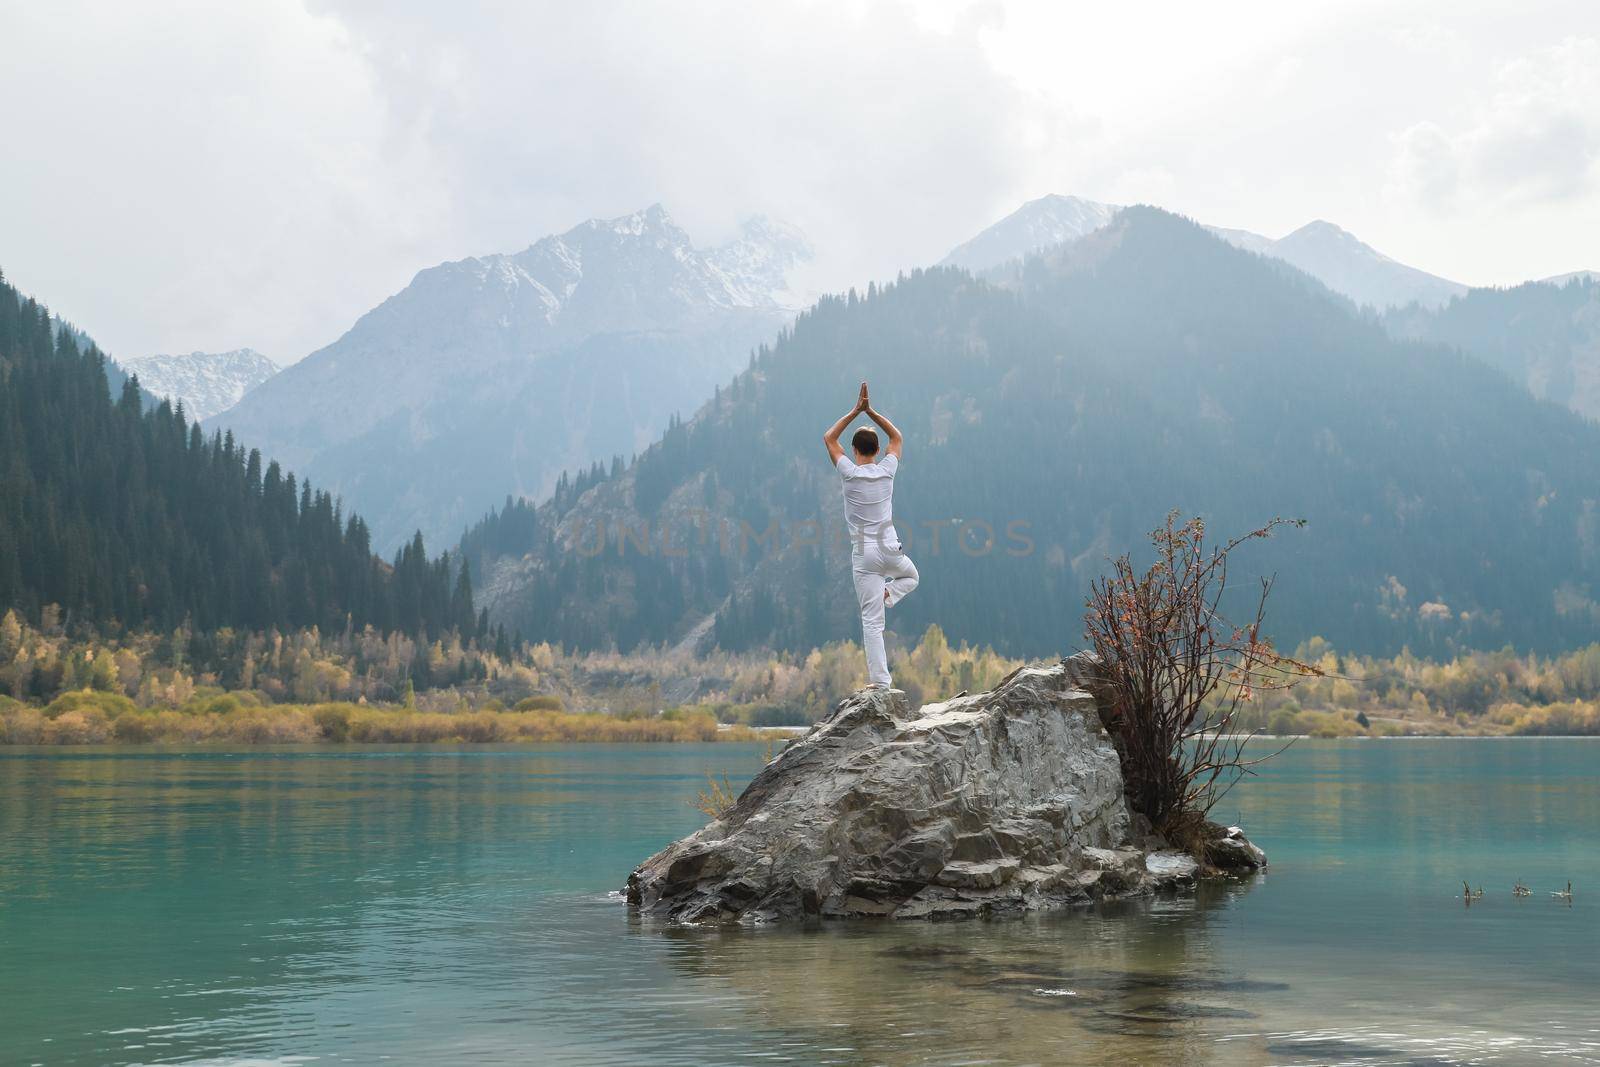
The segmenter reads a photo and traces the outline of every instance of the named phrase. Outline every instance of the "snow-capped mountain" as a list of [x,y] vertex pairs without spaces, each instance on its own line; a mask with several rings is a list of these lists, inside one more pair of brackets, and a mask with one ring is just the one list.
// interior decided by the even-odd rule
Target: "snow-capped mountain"
[[1081,237],[1106,225],[1121,208],[1072,196],[1050,194],[1025,204],[1017,210],[951,251],[938,265],[959,267],[976,272],[1034,253],[1044,248]]
[[219,353],[157,354],[122,361],[125,372],[137,376],[144,392],[182,403],[188,417],[203,420],[232,407],[249,391],[280,372],[280,368],[269,358],[249,348]]
[[386,551],[420,528],[434,544],[452,537],[508,494],[543,497],[561,474],[637,450],[660,434],[674,413],[690,413],[795,315],[800,298],[789,287],[790,272],[812,254],[802,234],[764,217],[748,220],[731,242],[699,249],[659,204],[620,218],[589,221],[516,252],[470,258],[425,269],[404,289],[361,317],[343,337],[292,366],[209,423],[226,427],[303,476],[341,495],[373,523],[376,547]]
[[735,238],[710,251],[709,260],[712,266],[724,276],[731,290],[741,291],[752,307],[765,303],[796,310],[811,302],[813,298],[792,289],[790,274],[812,260],[813,250],[804,235],[791,225],[762,216],[755,216],[745,221]]
[[489,256],[441,266],[437,271],[464,270],[470,277],[491,278],[524,304],[521,328],[543,338],[571,338],[603,330],[675,328],[687,321],[736,309],[796,309],[787,299],[786,273],[810,257],[810,248],[796,231],[759,217],[746,221],[738,237],[721,247],[699,250],[658,204],[627,216],[609,220],[590,220],[561,235],[545,237],[521,253]]

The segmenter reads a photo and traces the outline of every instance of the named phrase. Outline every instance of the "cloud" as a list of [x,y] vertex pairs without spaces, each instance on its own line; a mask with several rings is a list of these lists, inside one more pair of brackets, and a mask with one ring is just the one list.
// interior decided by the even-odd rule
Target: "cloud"
[[1173,203],[1178,191],[1178,182],[1176,177],[1168,168],[1158,166],[1131,168],[1120,173],[1110,183],[1111,199],[1114,203],[1168,205]]
[[662,201],[698,241],[714,242],[755,211],[793,220],[814,239],[824,284],[847,285],[932,260],[1033,191],[1027,175],[1071,145],[1072,127],[986,60],[980,38],[1005,18],[1001,6],[957,7],[942,27],[910,3],[835,4],[796,0],[683,4],[458,2],[447,9],[417,0],[262,0],[243,6],[189,0],[138,10],[102,0],[64,0],[3,17],[19,62],[0,72],[0,91],[34,105],[7,133],[12,143],[52,147],[11,160],[0,180],[0,255],[9,273],[86,326],[116,353],[252,346],[289,362],[328,342],[420,269],[442,260],[517,248],[590,217],[619,214]]
[[416,185],[380,182],[388,163],[370,134],[385,122],[386,107],[340,24],[286,0],[229,6],[226,18],[203,1],[142,6],[62,1],[6,16],[10,40],[0,74],[0,91],[20,105],[11,110],[12,144],[0,182],[0,229],[7,272],[123,356],[163,350],[253,345],[280,359],[298,357],[300,339],[328,332],[330,320],[347,316],[349,302],[381,296],[384,259],[400,256],[432,220]]
[[975,28],[999,17],[987,8],[954,19],[948,32],[923,25],[910,5],[857,6],[769,0],[652,6],[607,1],[566,7],[457,4],[443,21],[433,3],[330,3],[324,8],[350,29],[392,109],[391,125],[401,143],[425,145],[448,189],[457,228],[481,249],[499,249],[515,236],[529,240],[596,214],[622,213],[659,199],[698,237],[713,239],[745,214],[761,211],[795,220],[842,275],[882,273],[944,253],[943,237],[931,237],[928,220],[956,213],[983,225],[997,200],[1017,193],[1033,102],[985,61]]
[[1441,208],[1455,197],[1461,181],[1461,165],[1458,146],[1446,132],[1433,122],[1420,122],[1391,137],[1395,150],[1386,192],[1391,197]]
[[1434,122],[1416,123],[1392,137],[1394,151],[1385,192],[1390,196],[1447,211],[1459,200],[1512,204],[1581,199],[1595,194],[1600,184],[1600,38],[1568,38],[1560,44],[1506,62],[1496,71],[1491,90],[1476,102],[1470,119],[1452,131]]
[[[1596,30],[1561,43],[1555,29],[1593,24],[1592,0],[1531,0],[1512,17],[1487,4],[1429,0],[1393,16],[1377,1],[1320,0],[1290,8],[1254,0],[1217,10],[1169,0],[1129,9],[1015,0],[797,0],[587,3],[390,0],[169,0],[132,6],[115,0],[58,0],[0,7],[0,92],[12,101],[0,184],[0,268],[122,355],[250,346],[289,362],[328,342],[427,265],[515,248],[584,220],[663,202],[698,241],[717,242],[747,213],[763,212],[799,223],[819,250],[814,284],[837,288],[934,260],[1026,199],[1057,191],[1108,200],[1151,200],[1217,223],[1283,233],[1312,217],[1331,216],[1380,246],[1452,275],[1494,281],[1537,260],[1545,274],[1583,264],[1582,224],[1596,209]],[[1561,204],[1559,220],[1530,205]]]

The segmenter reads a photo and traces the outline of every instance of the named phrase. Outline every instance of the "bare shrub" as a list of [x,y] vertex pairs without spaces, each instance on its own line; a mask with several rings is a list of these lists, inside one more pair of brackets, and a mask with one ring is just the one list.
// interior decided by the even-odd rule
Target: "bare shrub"
[[1227,587],[1229,555],[1244,542],[1267,537],[1280,525],[1304,526],[1304,520],[1277,519],[1220,547],[1206,547],[1203,521],[1196,517],[1178,526],[1175,511],[1151,536],[1157,560],[1141,575],[1126,554],[1113,561],[1112,574],[1093,583],[1087,605],[1086,634],[1104,667],[1109,706],[1106,725],[1119,751],[1129,803],[1174,843],[1193,845],[1204,831],[1206,815],[1236,781],[1264,759],[1245,760],[1244,751],[1254,732],[1240,730],[1240,709],[1262,692],[1289,688],[1301,677],[1323,673],[1317,668],[1277,654],[1260,630],[1273,579],[1263,576],[1253,611],[1237,624],[1224,617],[1219,608]]

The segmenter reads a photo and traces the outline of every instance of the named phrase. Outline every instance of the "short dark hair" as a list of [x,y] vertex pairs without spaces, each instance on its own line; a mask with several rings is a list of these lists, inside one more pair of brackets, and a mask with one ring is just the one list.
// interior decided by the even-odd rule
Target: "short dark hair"
[[879,439],[875,430],[868,427],[862,427],[856,431],[852,438],[852,446],[860,455],[871,456],[876,455],[879,449]]

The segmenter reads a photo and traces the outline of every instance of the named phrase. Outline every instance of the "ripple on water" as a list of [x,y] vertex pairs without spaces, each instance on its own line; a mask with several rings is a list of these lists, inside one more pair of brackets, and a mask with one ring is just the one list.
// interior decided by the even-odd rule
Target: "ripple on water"
[[[20,760],[0,749],[0,1063],[285,1063],[310,1062],[625,1064],[858,1063],[1595,1063],[1600,1049],[1591,1000],[1600,983],[1600,893],[1592,827],[1600,823],[1599,746],[1562,741],[1463,745],[1298,745],[1229,798],[1275,864],[1262,879],[1206,887],[1195,896],[1108,904],[1068,915],[945,925],[846,924],[810,928],[665,930],[632,919],[616,892],[634,863],[702,821],[691,803],[708,770],[753,771],[760,746],[602,746],[484,751],[409,749],[355,753],[37,753]],[[1570,877],[1580,889],[1571,907],[1497,899],[1495,884],[1562,885]],[[1463,876],[1492,889],[1483,906],[1450,905]]]

